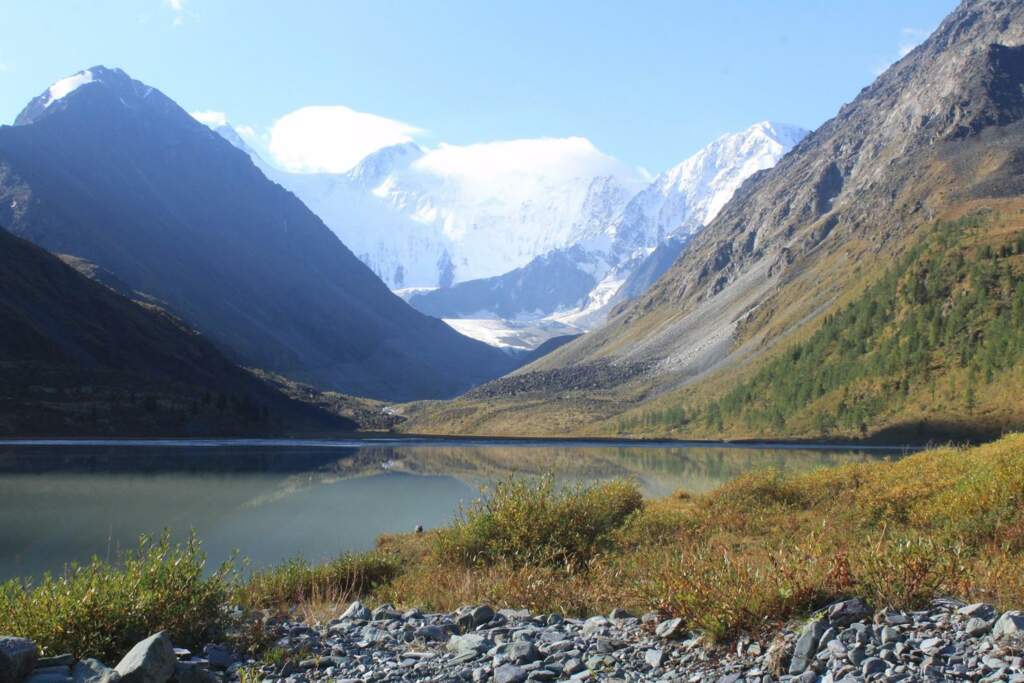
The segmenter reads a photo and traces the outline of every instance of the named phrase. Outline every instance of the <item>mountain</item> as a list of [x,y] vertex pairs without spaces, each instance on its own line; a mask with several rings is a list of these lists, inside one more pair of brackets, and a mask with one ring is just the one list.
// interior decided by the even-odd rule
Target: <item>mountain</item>
[[356,424],[291,401],[228,360],[214,345],[159,308],[131,301],[101,283],[88,279],[53,255],[0,229],[0,398],[0,435],[236,435],[277,433],[299,429],[352,430]]
[[267,176],[295,193],[391,288],[446,287],[463,281],[491,277],[528,264],[534,258],[600,233],[645,182],[639,172],[602,153],[584,138],[516,140],[464,146],[444,145],[428,151],[411,142],[376,150],[345,174],[291,173],[272,167],[255,154],[232,129],[218,129],[227,139],[249,153]]
[[153,297],[220,346],[236,362],[269,370],[325,389],[390,400],[451,396],[511,369],[507,355],[458,334],[440,321],[420,314],[396,296],[294,195],[266,178],[249,157],[190,116],[165,95],[115,69],[95,67],[54,84],[25,108],[13,126],[0,127],[0,221],[15,233],[51,251],[83,258],[114,274],[131,289]]
[[1020,217],[1024,202],[1024,3],[999,0],[970,0],[962,3],[926,41],[901,59],[771,169],[754,175],[692,240],[672,267],[642,296],[618,311],[608,324],[511,375],[477,389],[462,402],[420,413],[409,428],[496,432],[527,424],[537,431],[583,431],[733,436],[791,436],[980,433],[1019,428],[1024,422],[1018,398],[1022,387],[1018,307],[1024,306],[1024,234]]
[[772,166],[807,134],[806,130],[783,124],[762,121],[741,132],[722,136],[686,160],[663,173],[620,208],[599,230],[590,229],[576,245],[552,251],[504,274],[411,295],[409,301],[416,309],[441,318],[489,317],[513,320],[551,318],[586,330],[601,324],[612,306],[640,295],[667,267],[667,256],[679,253],[689,238],[716,215],[746,178]]

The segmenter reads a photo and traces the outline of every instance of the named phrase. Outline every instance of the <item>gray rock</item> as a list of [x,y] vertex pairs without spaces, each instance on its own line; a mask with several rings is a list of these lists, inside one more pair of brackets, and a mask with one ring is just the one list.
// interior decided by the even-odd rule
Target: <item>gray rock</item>
[[565,674],[572,675],[587,670],[585,665],[579,658],[573,657],[565,661],[562,669]]
[[51,671],[35,672],[27,679],[27,683],[71,683],[70,673],[50,670]]
[[1024,612],[1016,611],[1010,611],[1003,614],[996,622],[993,628],[992,634],[992,638],[997,641],[1001,640],[1024,639]]
[[972,617],[968,621],[965,627],[965,631],[969,637],[977,637],[989,632],[993,626],[993,622],[982,618]]
[[455,635],[451,636],[446,645],[446,649],[457,654],[472,653],[480,653],[490,648],[491,644],[483,635],[471,633],[463,635]]
[[[87,658],[82,660],[75,665],[72,671],[72,678],[75,683],[117,683],[120,679],[120,674],[115,670],[108,667],[98,660],[91,658]],[[180,679],[179,679],[179,683],[188,683]]]
[[862,665],[862,675],[866,677],[883,673],[886,669],[887,665],[885,661],[876,657],[872,657],[865,659]]
[[975,603],[962,607],[956,611],[961,615],[970,618],[977,618],[989,621],[994,621],[998,614],[996,610],[992,605],[985,603]]
[[806,670],[817,651],[817,646],[827,627],[826,619],[819,618],[811,620],[803,628],[795,646],[789,666],[789,672],[792,676],[801,674]]
[[541,658],[541,654],[531,642],[520,640],[509,644],[506,654],[509,660],[514,664],[521,665],[531,663]]
[[660,622],[656,628],[656,635],[661,638],[666,639],[676,638],[682,631],[683,620],[680,618],[674,618]]
[[174,674],[176,659],[170,638],[166,632],[161,631],[138,643],[125,655],[115,668],[121,679],[122,683],[165,683]]
[[358,600],[352,603],[340,617],[342,619],[362,620],[367,621],[371,619],[372,615],[370,611]]
[[219,683],[220,678],[197,663],[193,662],[178,662],[175,666],[175,670],[173,678],[174,683]]
[[861,598],[854,598],[832,605],[828,610],[828,617],[830,625],[837,627],[847,626],[853,623],[872,617],[873,611],[871,607]]
[[72,654],[67,654],[55,655],[57,656],[42,657],[38,658],[36,664],[36,668],[43,668],[57,666],[64,666],[69,667],[73,665],[75,660]]
[[498,666],[494,671],[493,676],[494,683],[522,683],[526,681],[528,676],[527,672],[520,667],[509,664]]
[[20,683],[34,668],[39,653],[35,644],[31,639],[7,636],[0,636],[0,683]]
[[609,625],[609,620],[602,616],[596,616],[588,619],[584,622],[582,629],[582,634],[585,636],[589,636],[599,632],[603,632]]
[[492,607],[488,605],[481,605],[472,609],[470,613],[474,627],[478,627],[488,623],[495,618],[496,614]]
[[207,644],[204,648],[204,654],[210,666],[215,669],[221,670],[225,670],[238,660],[231,651],[222,646],[214,644]]
[[645,653],[645,661],[651,668],[656,669],[662,666],[665,658],[663,650],[658,649],[648,649]]
[[414,631],[414,637],[425,641],[442,642],[446,641],[449,636],[448,631],[437,625],[430,624],[419,628]]

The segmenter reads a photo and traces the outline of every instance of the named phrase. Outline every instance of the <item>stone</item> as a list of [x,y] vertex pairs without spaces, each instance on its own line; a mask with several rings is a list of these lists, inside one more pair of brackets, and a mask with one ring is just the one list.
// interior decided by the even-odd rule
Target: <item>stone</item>
[[493,673],[493,679],[494,683],[524,683],[527,679],[528,673],[520,667],[510,664],[505,664],[496,668]]
[[372,621],[385,621],[402,620],[402,614],[398,612],[389,605],[383,605],[372,611],[371,615]]
[[665,639],[669,639],[677,637],[681,633],[683,622],[682,618],[674,618],[660,622],[656,628],[655,632],[658,637]]
[[31,639],[8,636],[0,636],[0,683],[18,683],[28,676],[34,668],[38,653],[35,643]]
[[996,622],[992,631],[992,638],[997,641],[1004,640],[1024,639],[1024,612],[1016,611],[1010,611],[1003,614]]
[[44,668],[56,666],[62,666],[69,667],[73,665],[75,660],[72,654],[67,654],[55,655],[57,656],[42,657],[38,658],[36,664],[36,668]]
[[572,657],[565,661],[562,669],[565,674],[572,675],[586,670],[585,664],[578,658]]
[[993,625],[992,621],[977,617],[971,617],[967,622],[965,626],[965,632],[970,637],[978,637],[987,633],[992,629]]
[[665,659],[664,652],[659,649],[648,649],[645,653],[645,661],[647,665],[654,669],[660,668]]
[[887,665],[885,661],[876,657],[868,657],[862,664],[862,675],[866,677],[883,673],[886,669]]
[[481,605],[472,609],[470,613],[474,627],[478,627],[488,623],[495,618],[496,614],[493,608],[488,605]]
[[873,609],[861,598],[855,598],[834,604],[828,610],[828,618],[830,626],[839,627],[843,627],[862,620],[871,618],[873,615]]
[[238,660],[233,653],[225,647],[214,644],[209,644],[204,647],[204,654],[210,666],[215,669],[225,670]]
[[165,683],[174,675],[176,659],[170,638],[166,632],[161,631],[138,643],[125,655],[115,668],[120,677],[122,683]]
[[596,616],[588,619],[584,622],[582,629],[582,634],[585,636],[589,636],[599,632],[603,632],[609,625],[609,620],[602,616]]
[[446,645],[446,649],[457,654],[471,653],[478,654],[490,648],[490,643],[485,637],[479,634],[472,633],[463,635],[452,635],[449,639]]
[[449,636],[448,631],[437,625],[430,624],[419,628],[414,631],[414,637],[425,641],[442,642],[446,641]]
[[994,621],[998,614],[997,610],[992,605],[985,603],[975,603],[962,607],[957,610],[958,614],[970,618],[977,618],[989,621]]
[[174,683],[215,683],[219,682],[219,677],[204,668],[197,663],[193,662],[179,662],[176,663],[173,678]]
[[826,619],[820,618],[809,621],[803,628],[794,648],[788,671],[793,676],[801,674],[806,670],[817,651],[817,646],[822,636],[828,627]]
[[531,663],[541,658],[541,654],[531,642],[520,640],[509,644],[506,654],[509,660],[514,664],[519,665]]
[[[120,679],[120,674],[115,670],[108,667],[98,660],[91,658],[80,660],[72,670],[72,678],[75,683],[117,683]],[[178,679],[179,683],[188,683],[179,679]]]
[[344,613],[340,617],[341,619],[360,620],[367,621],[371,619],[372,615],[369,609],[368,609],[358,600],[351,603]]

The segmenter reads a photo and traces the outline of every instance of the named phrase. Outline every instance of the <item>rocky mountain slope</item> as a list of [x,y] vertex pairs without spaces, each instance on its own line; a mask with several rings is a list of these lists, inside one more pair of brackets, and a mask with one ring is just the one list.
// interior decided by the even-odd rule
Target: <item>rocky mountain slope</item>
[[156,298],[219,345],[233,359],[324,388],[388,400],[452,396],[480,382],[501,375],[512,367],[508,355],[456,333],[442,322],[416,312],[394,294],[295,196],[267,179],[246,156],[190,116],[165,95],[117,70],[96,67],[55,84],[27,106],[13,126],[0,128],[0,224],[49,250],[82,258],[110,272],[131,289]]
[[[1020,229],[1017,206],[1024,184],[1024,4],[999,0],[970,0],[960,5],[931,37],[889,69],[770,170],[755,175],[692,241],[678,260],[646,294],[617,313],[605,327],[570,344],[514,375],[477,391],[503,396],[507,403],[457,404],[458,414],[441,411],[423,421],[471,431],[502,431],[512,424],[536,423],[538,431],[576,429],[645,405],[703,410],[708,401],[821,327],[823,321],[883,277],[886,267],[936,229],[937,219],[956,219],[985,208],[1003,216],[973,240],[1001,248],[1004,233]],[[659,430],[687,429],[689,423],[676,412]],[[865,429],[878,431],[900,417],[881,415]],[[596,386],[587,379],[598,375],[609,380]],[[927,384],[907,390],[923,392]]]
[[0,435],[143,435],[263,434],[301,429],[351,430],[356,424],[290,400],[229,361],[214,345],[167,313],[148,304],[130,301],[105,285],[85,277],[53,255],[0,228]]

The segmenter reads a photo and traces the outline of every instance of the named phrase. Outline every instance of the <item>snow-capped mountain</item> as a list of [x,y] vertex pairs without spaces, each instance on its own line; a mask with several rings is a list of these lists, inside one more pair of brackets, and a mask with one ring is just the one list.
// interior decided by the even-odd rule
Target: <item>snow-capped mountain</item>
[[[579,233],[587,235],[576,244],[536,258],[525,267],[509,270],[505,275],[461,283],[447,289],[416,293],[409,298],[410,303],[424,312],[448,319],[493,317],[517,321],[547,319],[587,330],[601,323],[615,304],[642,294],[675,259],[695,232],[712,220],[748,176],[772,166],[808,133],[797,127],[762,121],[741,132],[722,136],[686,160],[663,173],[631,199],[598,230],[591,226]],[[590,282],[587,293],[581,297],[581,283]],[[485,292],[492,300],[489,306],[481,305]]]
[[264,162],[231,130],[217,129],[225,138],[251,155],[266,175],[300,197],[357,255],[394,289],[417,287],[446,287],[458,282],[494,276],[529,263],[535,257],[599,235],[647,181],[640,172],[604,154],[584,138],[516,140],[463,146],[443,145],[428,151],[411,142],[377,150],[344,174],[300,174],[281,171]]
[[745,131],[724,135],[681,163],[659,175],[651,184],[632,199],[607,232],[613,243],[611,257],[628,259],[634,257],[638,249],[652,249],[670,236],[689,237],[712,220],[745,180],[758,171],[770,168],[806,135],[807,131],[798,127],[765,121],[753,125]]

